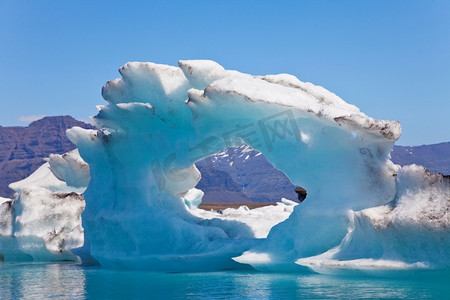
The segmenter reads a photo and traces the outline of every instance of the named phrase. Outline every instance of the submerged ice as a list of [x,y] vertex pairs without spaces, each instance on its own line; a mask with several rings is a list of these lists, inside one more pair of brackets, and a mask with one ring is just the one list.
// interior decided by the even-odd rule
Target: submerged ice
[[[14,204],[2,205],[0,214],[10,216],[11,220],[0,224],[3,236],[37,236],[43,241],[47,250],[64,252],[85,243],[76,253],[82,257],[91,257],[103,266],[118,268],[137,268],[160,271],[187,271],[253,267],[262,270],[301,270],[307,267],[320,272],[337,268],[379,268],[448,267],[450,259],[449,229],[450,183],[442,174],[431,174],[419,166],[400,167],[391,163],[389,154],[402,129],[397,121],[375,120],[322,87],[303,82],[288,74],[257,76],[226,70],[214,61],[180,61],[178,67],[148,63],[129,63],[120,68],[121,78],[108,82],[101,92],[108,104],[98,107],[99,113],[93,119],[98,130],[71,128],[67,135],[78,147],[82,160],[73,155],[51,157],[43,169],[21,183],[12,185],[18,193]],[[204,193],[195,188],[201,176],[194,163],[201,159],[230,147],[245,144],[261,152],[273,165],[286,174],[293,183],[308,189],[308,197],[302,204],[294,206],[287,200],[275,207],[249,211],[243,208],[218,214],[197,209]],[[8,205],[46,207],[56,207],[62,192],[78,195],[83,192],[86,206],[82,214],[82,230],[76,218],[85,203],[75,199],[63,204],[75,206],[70,217],[64,210],[58,213],[67,224],[55,231],[58,243],[50,241],[45,221],[34,226],[22,215],[27,209],[20,209],[8,215]],[[27,188],[34,184],[36,196],[30,197]],[[42,199],[54,199],[45,204]],[[48,228],[60,228],[53,223]],[[45,213],[56,213],[52,208]]]

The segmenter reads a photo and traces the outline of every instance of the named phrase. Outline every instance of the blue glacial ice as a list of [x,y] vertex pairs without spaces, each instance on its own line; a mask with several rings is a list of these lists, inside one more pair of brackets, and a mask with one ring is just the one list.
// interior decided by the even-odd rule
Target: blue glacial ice
[[[25,197],[27,189],[44,189],[49,198],[59,198],[54,193],[71,193],[74,197],[84,192],[85,208],[82,214],[82,228],[75,234],[60,235],[58,249],[43,233],[65,221],[46,226],[51,216],[41,221],[34,232],[21,230],[17,223],[24,219],[20,208],[11,219],[14,229],[2,236],[36,236],[44,241],[44,248],[52,253],[65,253],[83,243],[75,252],[83,258],[91,257],[104,267],[143,269],[157,271],[198,271],[253,267],[260,270],[279,271],[312,269],[320,273],[343,269],[391,269],[448,267],[450,263],[450,181],[441,174],[431,174],[419,166],[401,167],[392,163],[389,154],[402,129],[397,121],[375,120],[320,86],[302,82],[295,77],[287,74],[255,76],[225,69],[213,61],[179,61],[178,67],[149,63],[126,63],[119,71],[122,77],[108,82],[101,92],[108,104],[98,107],[99,113],[93,119],[97,130],[71,128],[67,135],[78,147],[79,153],[88,166],[81,159],[56,156],[47,163],[48,172],[35,181],[16,185],[17,196],[13,204],[21,207],[41,196]],[[194,188],[202,176],[194,164],[201,159],[230,147],[245,144],[261,152],[273,165],[287,175],[293,183],[308,189],[308,198],[300,205],[293,205],[287,199],[278,205],[250,211],[243,208],[226,212],[221,215],[197,209],[204,192]],[[73,220],[64,229],[77,228],[76,214],[62,218]]]

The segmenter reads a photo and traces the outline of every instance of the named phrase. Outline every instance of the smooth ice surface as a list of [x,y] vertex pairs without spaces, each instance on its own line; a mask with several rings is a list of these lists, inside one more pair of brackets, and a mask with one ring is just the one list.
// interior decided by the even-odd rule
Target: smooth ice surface
[[[50,157],[45,173],[15,186],[23,194],[27,187],[37,181],[49,192],[84,190],[87,180],[90,184],[84,193],[86,207],[82,215],[84,246],[77,252],[84,257],[91,256],[105,267],[142,269],[158,271],[201,271],[252,267],[262,270],[290,271],[312,269],[321,272],[350,268],[432,268],[447,267],[450,260],[448,214],[450,203],[448,178],[426,172],[423,168],[415,166],[401,168],[390,161],[389,153],[402,130],[398,121],[375,120],[322,87],[303,82],[288,74],[257,76],[226,70],[214,61],[179,61],[179,67],[148,63],[129,62],[120,68],[121,78],[108,82],[101,92],[108,104],[98,107],[99,113],[93,119],[97,130],[71,128],[67,135],[78,147],[80,155],[89,166],[90,182],[85,164],[71,155]],[[194,188],[202,176],[193,163],[230,146],[248,145],[264,154],[273,165],[288,176],[294,185],[303,186],[308,192],[308,197],[302,204],[294,206],[287,200],[275,207],[249,211],[244,208],[223,211],[221,215],[196,209],[204,192]],[[1,207],[7,215],[9,203]],[[46,241],[46,247],[52,249],[52,242]],[[45,193],[39,190],[36,199]]]

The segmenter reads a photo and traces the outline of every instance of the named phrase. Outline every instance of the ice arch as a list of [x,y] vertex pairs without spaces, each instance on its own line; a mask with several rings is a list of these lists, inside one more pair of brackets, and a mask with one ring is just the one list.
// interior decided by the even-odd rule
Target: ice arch
[[[338,245],[347,233],[347,215],[349,210],[356,211],[385,204],[393,200],[396,193],[395,178],[396,168],[389,159],[389,154],[401,131],[399,122],[372,119],[324,88],[305,83],[290,75],[253,76],[226,70],[213,61],[180,61],[178,67],[147,63],[128,63],[120,68],[121,78],[108,82],[103,88],[102,94],[108,105],[98,107],[99,113],[93,119],[98,130],[72,129],[68,131],[69,138],[78,146],[81,156],[90,165],[91,181],[85,194],[86,208],[82,216],[85,233],[84,253],[90,254],[104,266],[139,268],[168,271],[205,270],[237,267],[237,262],[275,269],[280,266],[293,266],[297,259],[318,255]],[[274,166],[285,173],[295,185],[307,186],[310,197],[302,205],[297,206],[290,218],[273,229],[266,240],[237,237],[229,227],[243,224],[207,224],[189,213],[184,203],[194,203],[201,198],[202,192],[194,188],[201,176],[193,163],[230,146],[237,146],[244,143],[263,153]]]

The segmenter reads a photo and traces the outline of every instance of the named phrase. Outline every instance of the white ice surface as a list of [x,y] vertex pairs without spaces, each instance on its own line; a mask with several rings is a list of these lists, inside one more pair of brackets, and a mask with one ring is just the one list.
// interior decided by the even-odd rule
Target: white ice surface
[[15,191],[19,192],[26,188],[35,186],[36,187],[46,188],[51,191],[72,192],[83,193],[88,186],[90,178],[89,171],[89,167],[80,157],[77,149],[61,155],[57,154],[51,154],[45,163],[29,176],[22,180],[10,184],[9,187]]
[[196,209],[191,211],[193,215],[206,219],[213,220],[213,219],[232,220],[244,223],[250,227],[252,234],[250,237],[261,238],[266,238],[271,228],[275,225],[287,219],[292,212],[294,206],[298,204],[294,202],[285,204],[280,202],[275,205],[271,205],[253,209],[250,209],[246,206],[242,206],[237,209],[229,208],[225,209],[220,212],[212,211],[208,211],[201,209]]
[[0,253],[5,261],[29,261],[78,260],[78,257],[72,254],[71,250],[83,246],[83,229],[81,225],[81,213],[84,209],[85,203],[82,195],[89,182],[89,167],[80,157],[77,150],[61,155],[50,155],[46,162],[28,177],[20,181],[10,184],[10,188],[16,191],[14,199],[0,204]]
[[76,191],[80,193],[84,192],[88,185],[90,180],[90,173],[88,164],[82,160],[77,149],[68,152],[61,155],[57,154],[51,154],[47,160],[50,167],[52,173],[55,177],[61,181],[65,182],[66,185],[70,187],[70,191]]
[[19,195],[14,203],[15,215],[13,236],[17,239],[20,251],[31,255],[35,261],[48,260],[58,260],[69,259],[74,260],[77,258],[71,253],[71,249],[81,247],[83,243],[83,230],[81,226],[81,214],[85,205],[83,197],[75,192],[70,193],[62,192],[52,192],[45,188],[35,187],[30,187],[23,190]]
[[383,268],[387,269],[406,268],[435,268],[450,267],[450,195],[449,180],[444,178],[441,174],[430,174],[422,166],[412,165],[400,168],[397,177],[397,186],[398,194],[394,201],[388,205],[370,208],[357,212],[350,211],[348,233],[339,246],[317,256],[299,259],[296,263],[313,269],[329,267],[334,268],[340,267],[345,268]]
[[5,203],[3,202],[11,201],[11,199],[9,198],[0,197],[0,204]]

